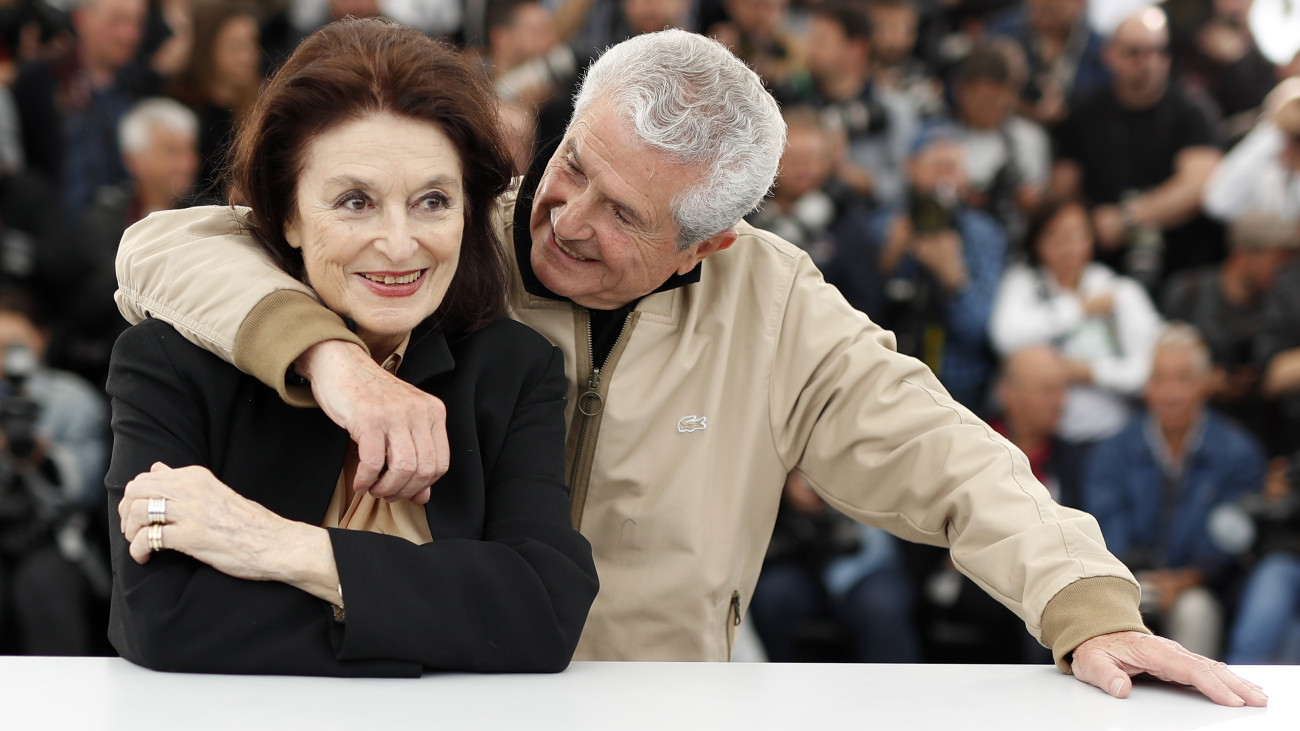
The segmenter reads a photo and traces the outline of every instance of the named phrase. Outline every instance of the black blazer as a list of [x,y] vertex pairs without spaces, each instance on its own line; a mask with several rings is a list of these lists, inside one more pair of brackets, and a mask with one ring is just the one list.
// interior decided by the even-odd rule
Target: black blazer
[[335,623],[329,604],[284,583],[237,580],[181,553],[163,550],[142,566],[130,559],[116,509],[126,483],[158,460],[170,466],[204,465],[231,488],[286,518],[321,525],[344,461],[349,436],[319,410],[289,407],[275,392],[180,337],[169,325],[150,319],[125,331],[116,344],[106,389],[113,401],[114,450],[107,480],[114,575],[109,638],[124,658],[154,669],[199,672],[363,676],[415,676],[428,669],[498,672],[562,670],[570,661],[598,585],[589,543],[571,527],[564,475],[564,378],[561,352],[525,326],[505,320],[471,334],[444,335],[416,329],[398,375],[444,401],[451,452],[450,471],[434,485],[426,511],[433,542],[420,546],[400,538],[362,531],[329,530],[346,606],[346,623]]

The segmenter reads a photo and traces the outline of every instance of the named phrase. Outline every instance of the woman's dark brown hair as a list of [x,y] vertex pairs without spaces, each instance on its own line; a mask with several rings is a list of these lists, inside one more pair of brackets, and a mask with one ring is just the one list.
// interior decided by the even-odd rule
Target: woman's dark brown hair
[[286,272],[301,279],[304,268],[301,252],[288,244],[282,231],[296,213],[296,185],[303,166],[303,153],[312,139],[340,124],[382,112],[434,124],[453,143],[461,162],[465,200],[465,223],[457,271],[436,314],[435,326],[442,331],[475,330],[504,315],[509,281],[507,263],[491,219],[494,200],[508,188],[512,168],[499,129],[494,98],[481,77],[467,66],[453,50],[415,30],[381,19],[346,19],[326,26],[303,41],[263,90],[249,118],[236,135],[230,172],[232,202],[252,207],[247,230]]
[[1024,238],[1025,252],[1028,262],[1036,266],[1042,263],[1039,253],[1040,240],[1049,226],[1066,210],[1077,207],[1082,210],[1087,224],[1089,236],[1095,244],[1096,235],[1086,201],[1078,197],[1052,197],[1042,202],[1034,211],[1029,220]]
[[[258,23],[259,19],[258,9],[249,0],[205,0],[195,5],[192,21],[192,43],[188,60],[169,87],[169,94],[196,110],[207,104],[217,104],[213,98],[213,90],[216,85],[216,45],[218,37],[229,21],[236,18],[247,17]],[[253,84],[236,100],[232,109],[236,117],[241,117],[248,112],[257,96],[258,84]]]

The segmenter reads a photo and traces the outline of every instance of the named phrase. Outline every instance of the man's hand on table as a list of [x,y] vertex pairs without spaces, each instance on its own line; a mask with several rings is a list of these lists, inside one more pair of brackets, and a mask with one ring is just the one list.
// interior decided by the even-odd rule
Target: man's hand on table
[[1226,665],[1191,652],[1172,640],[1139,632],[1126,631],[1097,636],[1084,642],[1074,650],[1072,668],[1074,675],[1080,680],[1095,686],[1117,698],[1126,698],[1132,688],[1131,676],[1146,673],[1167,682],[1193,686],[1216,703],[1227,706],[1266,706],[1267,697],[1259,686],[1232,673]]
[[431,484],[448,472],[450,455],[445,423],[446,411],[441,401],[388,373],[359,346],[340,340],[330,340],[311,346],[296,362],[297,371],[310,381],[313,395],[323,411],[332,421],[346,429],[357,445],[360,462],[353,483],[356,490],[367,490],[375,497],[406,499],[421,505],[429,501]]

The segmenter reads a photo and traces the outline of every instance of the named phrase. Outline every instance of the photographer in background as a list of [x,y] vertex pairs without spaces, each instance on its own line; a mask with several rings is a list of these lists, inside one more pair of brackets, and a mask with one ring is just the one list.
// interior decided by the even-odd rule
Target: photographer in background
[[899,351],[919,358],[929,365],[954,398],[977,413],[983,411],[985,390],[993,365],[985,334],[1007,250],[1004,232],[990,215],[966,205],[968,181],[959,130],[950,123],[938,122],[925,127],[914,142],[907,169],[910,182],[909,204],[876,215],[869,230],[876,249],[881,276],[885,278],[885,306],[881,324],[895,332]]
[[74,375],[42,366],[46,337],[31,299],[22,291],[0,289],[0,454],[0,625],[11,625],[4,634],[16,638],[18,653],[46,655],[82,655],[94,652],[101,633],[91,633],[93,599],[107,599],[110,578],[103,557],[102,537],[92,517],[104,513],[104,477],[107,449],[106,409],[101,396],[90,385]]
[[[921,662],[921,640],[913,619],[914,597],[898,539],[883,530],[862,525],[826,505],[798,471],[787,477],[774,531],[750,607],[755,627],[771,662],[834,661],[912,663]],[[817,619],[832,619],[831,632]],[[825,646],[819,648],[816,639],[823,639]],[[834,652],[840,644],[846,651]]]
[[1232,627],[1226,661],[1233,664],[1300,664],[1300,487],[1300,452],[1288,457],[1275,458],[1271,463],[1263,492],[1247,497],[1235,506],[1238,525],[1245,527],[1246,531],[1236,531],[1238,547],[1258,558],[1243,591],[1236,619]]
[[876,83],[872,73],[871,24],[863,8],[843,2],[815,6],[810,11],[806,40],[806,73],[794,74],[773,92],[783,107],[810,106],[820,112],[828,129],[837,133],[845,148],[837,166],[836,177],[860,195],[882,205],[896,205],[906,194],[904,171],[908,147],[918,128],[918,112],[911,100]]

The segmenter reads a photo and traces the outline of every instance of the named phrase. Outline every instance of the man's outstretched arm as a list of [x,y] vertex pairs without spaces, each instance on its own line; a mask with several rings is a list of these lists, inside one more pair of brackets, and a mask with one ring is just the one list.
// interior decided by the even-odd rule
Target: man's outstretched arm
[[[283,272],[251,238],[243,233],[238,209],[214,206],[156,213],[126,230],[115,261],[119,287],[114,297],[124,317],[133,324],[151,316],[173,325],[184,337],[276,389],[288,403],[303,406],[317,405],[357,441],[361,460],[355,484],[377,496],[428,502],[429,485],[447,471],[449,453],[445,431],[445,411],[440,401],[389,374],[372,360],[358,337],[347,328],[342,319],[319,303],[310,287]],[[296,385],[293,372],[307,379],[310,385]]]

